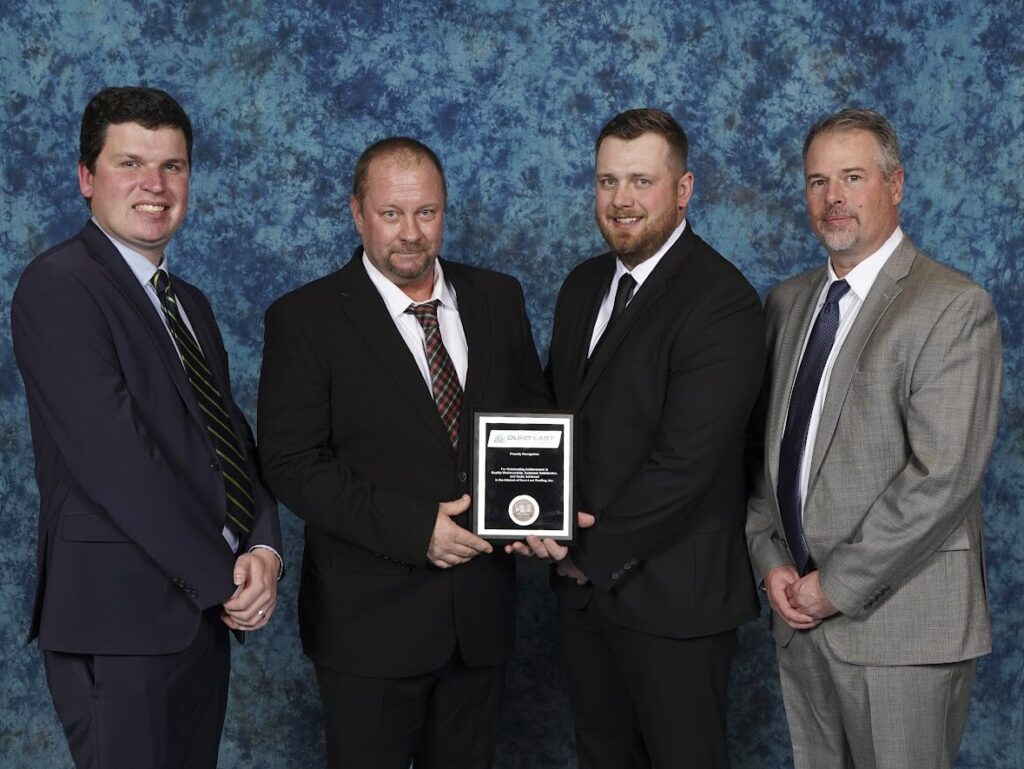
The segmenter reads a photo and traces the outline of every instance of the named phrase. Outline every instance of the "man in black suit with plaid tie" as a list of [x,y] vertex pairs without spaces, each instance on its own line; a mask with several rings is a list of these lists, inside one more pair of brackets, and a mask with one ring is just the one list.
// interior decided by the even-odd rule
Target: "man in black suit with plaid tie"
[[417,769],[490,767],[506,658],[512,650],[514,622],[514,564],[512,558],[468,530],[469,420],[474,409],[546,406],[547,395],[519,284],[506,275],[439,259],[447,194],[441,164],[431,149],[410,138],[389,138],[368,147],[356,165],[350,205],[362,243],[346,266],[281,298],[268,310],[259,402],[259,430],[263,464],[269,487],[306,523],[299,617],[304,650],[314,663],[324,710],[328,766],[406,769],[414,758]]

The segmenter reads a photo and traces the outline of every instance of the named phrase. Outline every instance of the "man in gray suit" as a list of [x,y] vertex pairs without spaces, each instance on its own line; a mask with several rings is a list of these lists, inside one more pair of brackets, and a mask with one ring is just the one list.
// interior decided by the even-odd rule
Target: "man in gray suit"
[[983,569],[980,484],[994,439],[1001,380],[999,324],[989,296],[976,283],[922,254],[899,228],[899,207],[905,186],[896,133],[883,116],[868,110],[844,110],[815,124],[803,145],[809,223],[830,256],[827,263],[776,286],[766,300],[770,363],[763,404],[766,409],[764,465],[748,507],[747,537],[754,570],[770,601],[784,698],[797,768],[937,769],[954,765],[966,718],[977,658],[991,649]]

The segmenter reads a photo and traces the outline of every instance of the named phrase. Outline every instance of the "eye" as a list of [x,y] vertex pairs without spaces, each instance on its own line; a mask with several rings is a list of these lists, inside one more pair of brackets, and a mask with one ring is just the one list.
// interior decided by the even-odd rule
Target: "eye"
[[180,173],[183,169],[183,165],[176,161],[170,161],[164,164],[164,169],[172,173]]
[[419,218],[426,220],[430,220],[434,218],[437,212],[437,210],[433,208],[425,208],[427,209],[422,209],[418,212]]
[[652,182],[651,180],[643,177],[639,177],[635,182],[636,186],[640,188],[647,188],[651,186]]
[[857,174],[851,174],[847,176],[847,180],[851,182],[855,182],[861,180],[861,175]]
[[824,186],[824,179],[819,178],[815,178],[808,181],[808,187],[812,189],[817,188]]
[[129,168],[133,168],[138,167],[138,162],[133,159],[124,159],[120,164],[121,167]]
[[386,220],[391,221],[397,220],[398,216],[398,212],[393,209],[388,209],[381,212],[381,217]]
[[598,186],[603,189],[612,189],[615,185],[615,180],[611,178],[607,177],[603,177],[598,180]]

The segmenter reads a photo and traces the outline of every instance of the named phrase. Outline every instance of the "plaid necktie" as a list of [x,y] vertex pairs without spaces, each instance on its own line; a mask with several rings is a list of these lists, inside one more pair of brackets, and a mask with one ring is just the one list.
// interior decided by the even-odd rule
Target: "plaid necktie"
[[438,299],[421,304],[413,304],[405,311],[415,316],[425,335],[424,343],[431,383],[432,394],[440,416],[446,428],[453,447],[457,448],[459,439],[459,420],[463,398],[463,392],[454,367],[442,340],[437,313]]
[[254,502],[251,483],[246,467],[246,459],[232,425],[222,396],[215,384],[200,347],[182,319],[168,274],[163,270],[158,270],[151,280],[160,300],[173,338],[202,412],[211,441],[219,460],[218,464],[225,481],[227,526],[237,535],[249,532],[254,516]]
[[839,324],[839,301],[850,288],[844,279],[832,283],[828,290],[826,299],[813,325],[798,371],[790,398],[786,424],[781,445],[777,487],[777,497],[788,544],[798,571],[803,575],[812,564],[804,533],[800,492],[800,470],[814,404],[825,365],[832,349]]

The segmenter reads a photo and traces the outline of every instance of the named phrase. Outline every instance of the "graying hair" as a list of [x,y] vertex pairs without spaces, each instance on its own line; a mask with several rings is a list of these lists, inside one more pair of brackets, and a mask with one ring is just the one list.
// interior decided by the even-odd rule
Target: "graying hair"
[[805,161],[811,144],[818,135],[829,132],[861,130],[869,132],[875,139],[879,149],[879,164],[886,179],[890,178],[893,173],[901,167],[899,141],[894,128],[880,113],[869,109],[844,109],[821,119],[812,126],[805,139],[803,146],[803,157]]

